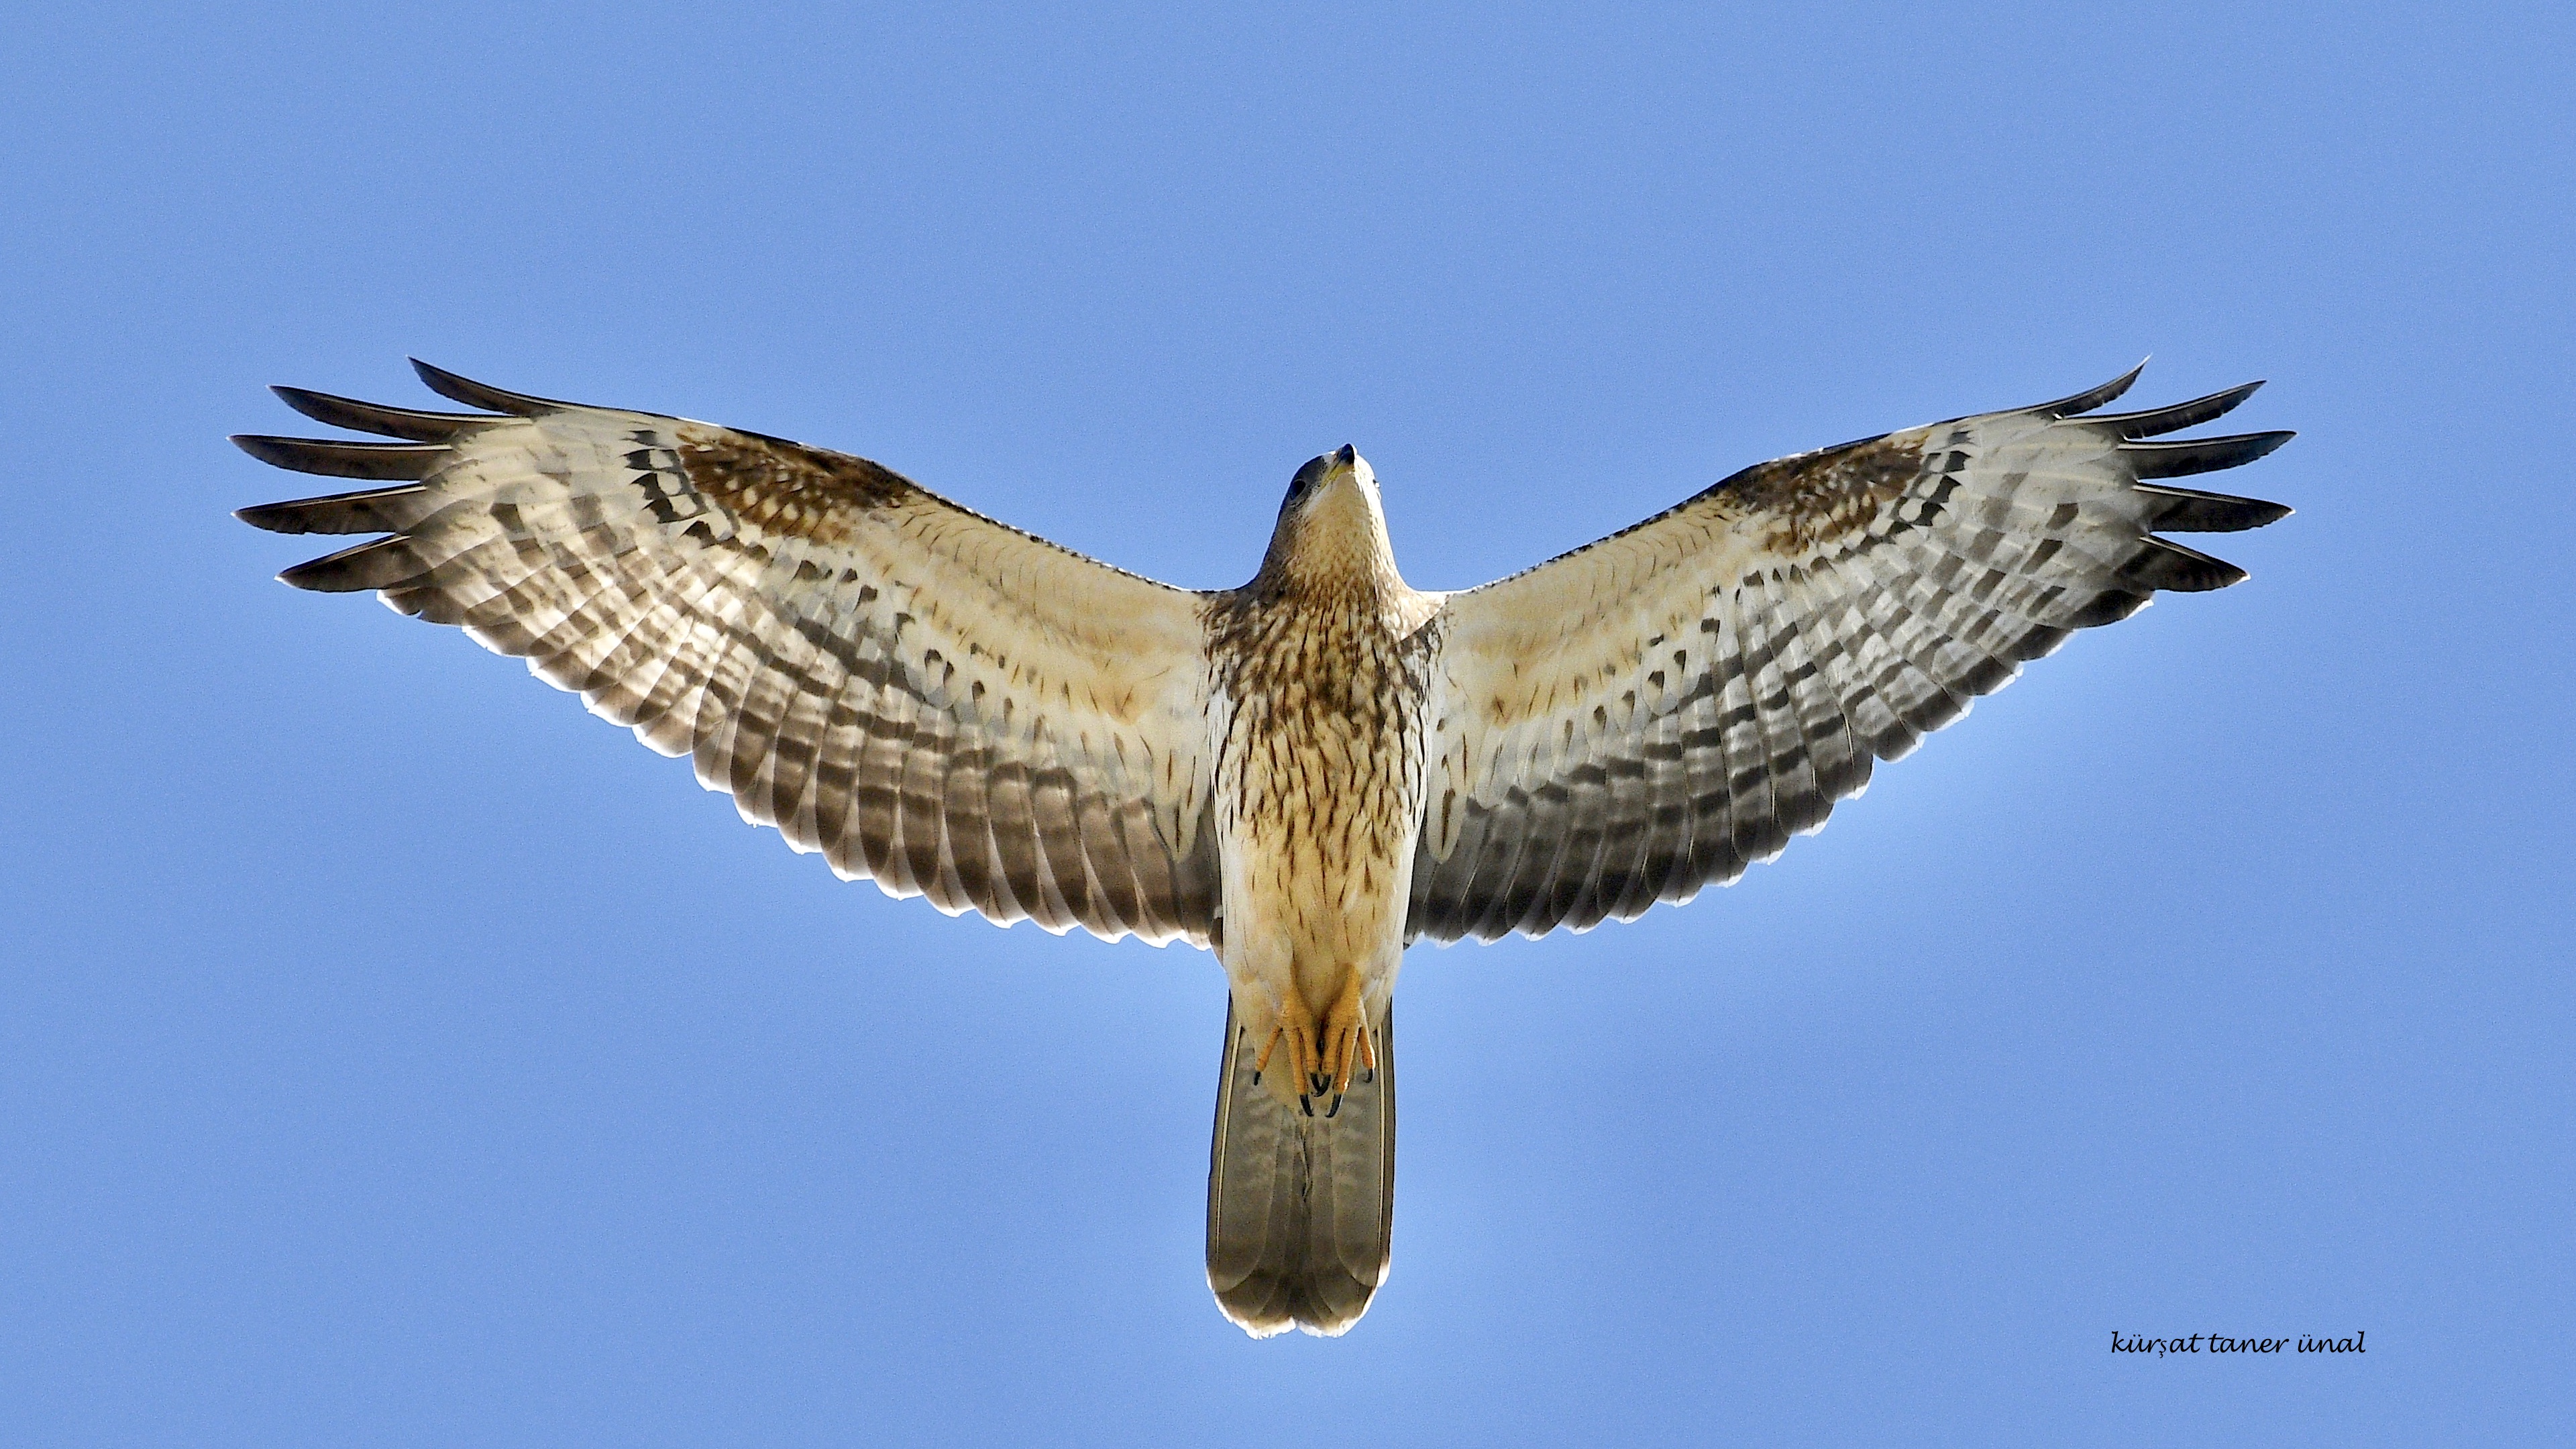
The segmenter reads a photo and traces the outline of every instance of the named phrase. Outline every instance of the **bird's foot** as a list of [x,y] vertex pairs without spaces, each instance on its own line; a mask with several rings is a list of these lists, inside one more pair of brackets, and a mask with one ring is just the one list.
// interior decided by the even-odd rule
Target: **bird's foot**
[[1359,970],[1347,969],[1342,987],[1328,1008],[1321,1036],[1319,1074],[1314,1090],[1319,1094],[1329,1086],[1333,1100],[1325,1115],[1335,1116],[1356,1069],[1364,1068],[1370,1081],[1378,1068],[1373,1040],[1368,1026]]
[[1292,986],[1282,993],[1270,1036],[1256,1059],[1253,1080],[1257,1085],[1271,1065],[1273,1056],[1284,1042],[1289,1048],[1281,1065],[1301,1084],[1299,1107],[1312,1117],[1311,1096],[1320,1090],[1321,1066],[1315,1019],[1300,993]]

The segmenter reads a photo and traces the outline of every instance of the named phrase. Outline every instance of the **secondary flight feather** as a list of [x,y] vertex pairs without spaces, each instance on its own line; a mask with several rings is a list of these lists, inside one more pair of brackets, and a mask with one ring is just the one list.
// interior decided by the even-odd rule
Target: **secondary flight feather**
[[278,396],[315,421],[397,442],[237,437],[261,461],[374,486],[239,511],[272,532],[381,535],[281,574],[299,589],[376,593],[397,612],[463,628],[665,754],[691,756],[700,781],[842,874],[961,913],[1210,949],[1231,983],[1209,1183],[1207,1275],[1225,1314],[1252,1333],[1342,1333],[1364,1313],[1389,1264],[1394,1162],[1393,989],[1406,946],[1625,920],[1768,860],[1891,761],[2082,628],[2122,619],[2159,592],[2224,588],[2244,573],[2163,535],[2258,528],[2290,510],[2171,481],[2254,461],[2290,433],[2173,439],[2241,404],[2257,383],[2147,412],[2101,413],[2138,374],[2048,404],[1923,426],[1749,467],[1635,527],[1499,582],[1452,595],[1410,589],[1397,572],[1372,469],[1347,445],[1298,469],[1255,577],[1234,591],[1184,592],[1105,565],[970,511],[869,460],[700,422],[512,394],[416,363],[429,387],[477,412],[418,411],[281,387]]

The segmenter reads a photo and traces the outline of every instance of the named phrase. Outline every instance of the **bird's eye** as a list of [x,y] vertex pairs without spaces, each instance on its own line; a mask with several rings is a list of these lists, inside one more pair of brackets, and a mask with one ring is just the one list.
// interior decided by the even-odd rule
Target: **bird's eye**
[[1297,502],[1319,481],[1329,473],[1330,458],[1320,456],[1299,469],[1292,477],[1291,485],[1283,501],[1283,507]]

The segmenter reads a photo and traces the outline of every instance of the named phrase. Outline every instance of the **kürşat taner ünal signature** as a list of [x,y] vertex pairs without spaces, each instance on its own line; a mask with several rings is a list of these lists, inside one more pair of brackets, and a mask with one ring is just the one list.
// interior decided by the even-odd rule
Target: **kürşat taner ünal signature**
[[[2214,1334],[2199,1334],[2174,1338],[2125,1336],[2115,1329],[2111,1350],[2118,1353],[2151,1353],[2157,1356],[2186,1353],[2276,1353],[2291,1345],[2290,1338],[2238,1338]],[[2298,1336],[2295,1347],[2298,1353],[2365,1353],[2363,1341],[2367,1331],[2359,1331],[2347,1338]]]

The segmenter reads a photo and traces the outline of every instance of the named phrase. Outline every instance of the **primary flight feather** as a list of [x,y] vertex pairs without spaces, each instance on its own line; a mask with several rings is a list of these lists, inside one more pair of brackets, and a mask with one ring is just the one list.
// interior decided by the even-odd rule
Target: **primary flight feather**
[[868,460],[683,419],[518,396],[416,363],[431,389],[482,412],[427,412],[277,388],[300,413],[395,443],[244,436],[234,441],[264,462],[377,486],[239,511],[273,532],[383,535],[280,576],[320,592],[376,591],[396,611],[464,628],[732,795],[742,815],[896,896],[924,895],[944,911],[1212,949],[1231,982],[1209,1185],[1207,1275],[1225,1314],[1253,1334],[1343,1332],[1362,1315],[1388,1267],[1394,1161],[1392,990],[1408,944],[1589,928],[1731,879],[1823,822],[1835,802],[2078,629],[2126,617],[2158,591],[2223,588],[2243,572],[2159,535],[2258,528],[2290,510],[2169,482],[2261,458],[2290,433],[2168,440],[2237,406],[2256,384],[2146,412],[2100,413],[2138,374],[2054,403],[1935,424],[1756,465],[1621,533],[1499,582],[1452,595],[1411,590],[1397,573],[1371,468],[1347,445],[1296,472],[1262,566],[1239,590],[1186,592],[1113,568],[971,512]]

